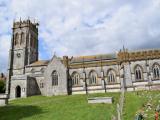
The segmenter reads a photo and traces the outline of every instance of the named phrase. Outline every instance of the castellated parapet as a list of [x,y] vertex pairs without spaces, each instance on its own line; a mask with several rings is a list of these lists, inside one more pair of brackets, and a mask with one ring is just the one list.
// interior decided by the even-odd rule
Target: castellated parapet
[[13,24],[13,29],[26,27],[30,27],[34,30],[35,30],[36,33],[38,33],[38,27],[39,23],[37,22],[33,22],[29,19],[25,20],[21,21],[22,20],[18,21],[15,21]]

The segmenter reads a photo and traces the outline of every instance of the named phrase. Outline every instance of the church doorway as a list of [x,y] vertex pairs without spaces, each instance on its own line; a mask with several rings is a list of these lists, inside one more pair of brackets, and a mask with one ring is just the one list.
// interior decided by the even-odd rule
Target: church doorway
[[18,86],[16,88],[16,98],[22,97],[21,96],[21,88],[22,87]]

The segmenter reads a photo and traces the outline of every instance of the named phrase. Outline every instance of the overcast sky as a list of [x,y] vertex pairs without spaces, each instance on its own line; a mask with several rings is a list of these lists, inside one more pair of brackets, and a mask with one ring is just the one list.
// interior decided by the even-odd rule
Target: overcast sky
[[88,55],[110,53],[119,51],[123,45],[130,50],[134,49],[155,48],[160,48],[160,0],[0,0],[0,72],[6,72],[8,63],[8,53],[10,46],[13,20],[19,20],[19,18],[25,19],[29,17],[33,20],[34,19],[39,22],[40,26],[39,27],[39,59],[50,59],[56,51],[56,56],[70,55],[68,56]]

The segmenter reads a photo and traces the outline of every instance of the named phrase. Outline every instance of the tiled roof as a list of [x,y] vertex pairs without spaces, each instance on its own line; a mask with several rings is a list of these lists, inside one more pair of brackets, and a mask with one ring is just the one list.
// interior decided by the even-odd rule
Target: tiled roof
[[96,61],[105,60],[109,60],[116,59],[117,58],[116,54],[100,54],[102,55],[97,55],[85,56],[73,57],[70,62],[71,63],[75,63],[82,62],[85,61],[83,62]]
[[41,60],[37,61],[27,66],[36,66],[47,65],[49,62],[49,60]]
[[160,49],[159,48],[147,49],[143,48],[145,49],[132,50],[128,50],[129,53],[134,52],[144,52],[147,51],[145,52],[150,51],[160,51]]

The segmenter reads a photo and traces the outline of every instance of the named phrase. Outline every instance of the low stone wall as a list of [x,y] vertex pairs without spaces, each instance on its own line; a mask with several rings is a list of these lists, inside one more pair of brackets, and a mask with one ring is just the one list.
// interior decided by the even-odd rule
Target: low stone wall
[[113,98],[111,97],[94,97],[92,98],[88,98],[88,103],[107,103],[112,104]]
[[4,106],[8,104],[8,95],[6,94],[0,94],[0,106]]

